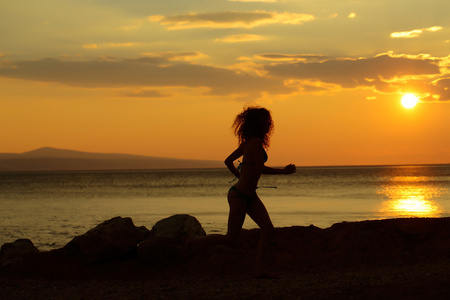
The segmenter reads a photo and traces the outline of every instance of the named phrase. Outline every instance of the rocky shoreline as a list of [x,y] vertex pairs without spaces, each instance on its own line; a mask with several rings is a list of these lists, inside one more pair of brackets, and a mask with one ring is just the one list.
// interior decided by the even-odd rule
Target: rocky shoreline
[[34,248],[31,242],[21,241],[3,245],[0,255],[0,299],[203,299],[376,299],[447,299],[450,294],[450,218],[424,218],[396,219],[338,223],[326,229],[309,226],[278,228],[270,250],[270,262],[272,269],[282,277],[277,279],[255,279],[252,274],[259,230],[243,230],[236,247],[219,246],[197,249],[186,259],[181,256],[183,236],[204,235],[203,229],[195,218],[187,215],[178,215],[159,221],[151,230],[134,226],[131,219],[118,217],[104,222],[81,236],[75,238],[63,248],[47,252],[41,252]]

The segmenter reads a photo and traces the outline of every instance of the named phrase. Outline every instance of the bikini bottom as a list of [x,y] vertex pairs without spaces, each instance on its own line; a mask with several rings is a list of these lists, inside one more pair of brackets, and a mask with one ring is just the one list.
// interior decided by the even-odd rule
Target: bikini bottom
[[235,191],[242,200],[244,204],[249,205],[253,202],[256,196],[256,194],[251,196],[248,196],[241,192],[237,187],[233,186],[228,190],[231,191]]

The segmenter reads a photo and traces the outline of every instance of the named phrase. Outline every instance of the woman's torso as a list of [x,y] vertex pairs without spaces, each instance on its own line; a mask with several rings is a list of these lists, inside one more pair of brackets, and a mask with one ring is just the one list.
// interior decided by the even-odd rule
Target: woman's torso
[[242,145],[243,149],[243,156],[241,166],[241,174],[238,182],[235,186],[243,193],[249,196],[253,195],[255,193],[264,163],[267,159],[267,154],[264,149],[261,142],[249,142]]

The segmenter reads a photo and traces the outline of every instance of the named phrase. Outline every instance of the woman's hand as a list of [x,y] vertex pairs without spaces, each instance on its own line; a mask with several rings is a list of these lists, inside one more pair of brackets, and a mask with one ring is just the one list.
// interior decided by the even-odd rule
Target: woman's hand
[[284,169],[284,173],[287,174],[291,174],[296,172],[296,168],[295,164],[291,164],[287,165]]

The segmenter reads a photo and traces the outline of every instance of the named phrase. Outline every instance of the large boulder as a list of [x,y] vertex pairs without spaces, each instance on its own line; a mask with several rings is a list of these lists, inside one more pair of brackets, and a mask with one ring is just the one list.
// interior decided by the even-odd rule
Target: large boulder
[[149,235],[149,230],[145,227],[136,227],[131,218],[115,217],[98,225],[84,234],[74,238],[63,248],[69,255],[83,258],[88,262],[108,261],[123,258],[136,253],[137,245]]
[[15,241],[16,242],[3,244],[0,251],[0,267],[7,267],[12,265],[16,265],[22,263],[23,259],[29,255],[40,252],[33,244],[29,239],[19,239]]
[[143,242],[139,244],[138,251],[138,258],[150,265],[157,265],[166,264],[180,258],[182,253],[183,242],[186,237],[205,236],[206,234],[200,223],[195,217],[185,214],[178,214],[158,221],[153,227],[148,237]]
[[178,214],[158,221],[152,228],[149,237],[160,238],[160,237],[164,238],[177,239],[181,241],[183,237],[205,236],[206,234],[204,230],[199,222],[195,217],[185,214]]

